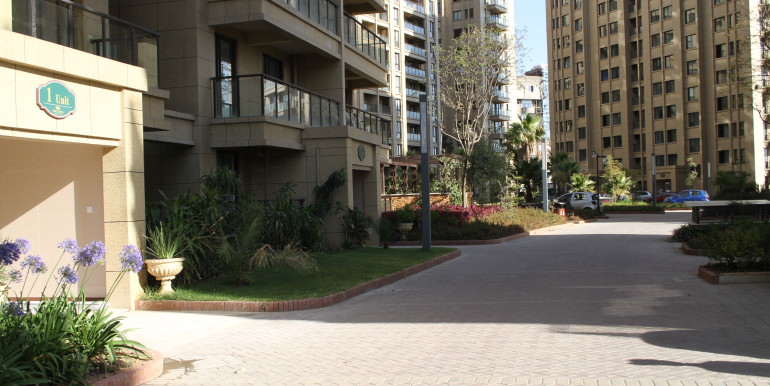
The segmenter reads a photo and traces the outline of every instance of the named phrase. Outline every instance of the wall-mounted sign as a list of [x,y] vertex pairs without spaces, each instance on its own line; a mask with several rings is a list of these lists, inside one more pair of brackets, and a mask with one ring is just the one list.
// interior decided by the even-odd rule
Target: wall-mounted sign
[[61,82],[57,81],[51,81],[37,88],[37,105],[50,116],[56,119],[62,119],[74,113],[76,109],[75,94]]
[[359,145],[358,150],[358,157],[360,161],[363,161],[365,159],[366,155],[366,150],[364,146],[363,145]]

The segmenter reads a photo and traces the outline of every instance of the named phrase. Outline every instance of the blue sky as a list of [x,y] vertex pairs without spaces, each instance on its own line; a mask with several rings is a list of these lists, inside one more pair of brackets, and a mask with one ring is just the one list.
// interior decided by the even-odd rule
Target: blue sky
[[546,1],[542,0],[514,0],[514,7],[515,25],[517,29],[527,29],[526,36],[523,44],[527,51],[523,60],[523,68],[521,72],[528,70],[538,64],[544,64],[548,62],[547,53],[546,7]]

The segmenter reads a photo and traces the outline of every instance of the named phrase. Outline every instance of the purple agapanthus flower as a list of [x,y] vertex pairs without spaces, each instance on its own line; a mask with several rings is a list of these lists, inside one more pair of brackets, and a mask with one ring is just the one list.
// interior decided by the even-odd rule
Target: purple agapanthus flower
[[18,238],[17,240],[16,238],[16,243],[19,247],[20,250],[22,254],[26,254],[29,252],[30,248],[30,243],[27,239]]
[[77,255],[80,251],[80,249],[76,241],[70,238],[68,238],[63,241],[57,244],[57,247],[73,255]]
[[95,241],[90,243],[79,251],[74,257],[75,262],[85,267],[91,266],[103,260],[106,253],[106,249],[104,243],[100,241]]
[[0,244],[0,264],[7,265],[11,265],[21,257],[22,251],[19,245],[15,242],[6,241]]
[[25,313],[22,306],[19,302],[12,301],[7,303],[7,309],[9,314],[15,316],[21,316],[25,314]]
[[23,275],[21,271],[19,270],[14,269],[9,271],[8,272],[7,276],[8,280],[12,283],[18,283],[22,281]]
[[141,253],[137,247],[133,245],[126,245],[120,253],[119,256],[122,270],[123,269],[129,270],[136,273],[140,271],[143,266],[143,262]]
[[78,279],[78,275],[76,271],[72,267],[68,266],[64,266],[58,269],[58,274],[56,278],[60,283],[75,284]]
[[31,255],[26,258],[19,264],[22,269],[28,269],[32,273],[43,273],[47,271],[47,267],[42,260],[42,257],[38,256]]

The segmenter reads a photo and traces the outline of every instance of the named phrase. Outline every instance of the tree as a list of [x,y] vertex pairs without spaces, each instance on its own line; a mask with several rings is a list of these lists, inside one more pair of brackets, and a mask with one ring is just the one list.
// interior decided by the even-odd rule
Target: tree
[[691,157],[687,157],[686,161],[689,171],[684,181],[684,187],[687,189],[692,189],[695,187],[695,183],[699,175],[696,165]]
[[531,202],[533,199],[533,193],[542,182],[542,161],[538,158],[528,158],[519,161],[515,169],[516,176],[520,179],[525,189],[526,202]]
[[556,152],[551,157],[551,175],[554,182],[556,183],[558,192],[565,192],[567,187],[570,184],[572,175],[580,172],[580,167],[578,163],[573,160],[567,153],[561,152]]
[[[499,42],[500,31],[487,28],[481,28],[471,25],[461,34],[452,40],[446,48],[437,48],[439,65],[435,71],[439,80],[440,95],[443,106],[449,110],[450,114],[445,120],[439,120],[443,134],[456,141],[463,154],[469,157],[473,152],[473,148],[487,133],[487,123],[500,78],[506,76],[506,68],[513,64],[518,45],[515,41]],[[463,164],[461,183],[464,192],[467,185],[467,176],[468,164],[467,159]],[[463,193],[463,205],[467,205],[466,195]]]
[[611,155],[607,155],[605,159],[605,163],[603,175],[604,183],[601,187],[603,191],[612,195],[613,198],[617,199],[623,196],[630,196],[630,191],[633,186],[633,180],[628,176],[626,171],[621,162],[614,160]]
[[488,202],[497,202],[501,191],[503,190],[505,182],[511,168],[505,157],[499,152],[495,150],[489,140],[481,140],[474,148],[473,152],[469,158],[468,178],[470,182],[474,192],[478,193],[487,192],[479,196],[484,196]]
[[581,173],[576,173],[571,176],[571,187],[573,191],[594,192],[595,182],[591,180],[589,176]]
[[532,114],[526,114],[520,122],[515,122],[511,124],[503,135],[505,148],[508,153],[515,156],[513,161],[517,162],[524,159],[532,157],[535,153],[536,148],[540,142],[545,136],[545,130],[542,126],[540,117]]

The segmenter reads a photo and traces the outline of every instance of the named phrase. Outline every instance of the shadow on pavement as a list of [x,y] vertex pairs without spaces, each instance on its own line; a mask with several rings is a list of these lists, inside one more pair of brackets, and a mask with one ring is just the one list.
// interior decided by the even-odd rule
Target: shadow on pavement
[[742,362],[718,361],[711,361],[696,363],[691,363],[670,361],[650,359],[631,359],[629,363],[642,366],[677,366],[698,367],[709,371],[754,376],[770,377],[770,364],[766,363]]

